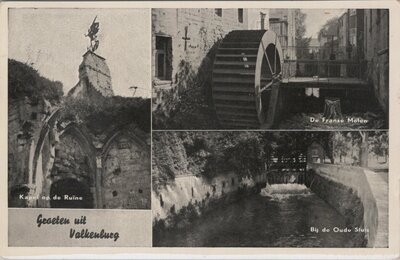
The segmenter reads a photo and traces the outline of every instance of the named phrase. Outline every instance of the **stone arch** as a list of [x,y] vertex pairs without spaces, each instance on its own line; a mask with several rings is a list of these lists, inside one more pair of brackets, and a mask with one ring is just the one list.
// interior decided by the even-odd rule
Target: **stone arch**
[[[47,177],[49,174],[48,168],[51,168],[54,157],[53,153],[55,144],[58,140],[58,133],[57,124],[60,115],[61,109],[54,110],[49,117],[45,119],[41,128],[37,136],[33,142],[33,145],[30,152],[28,166],[28,181],[25,186],[29,189],[27,196],[38,196],[42,194],[43,186],[45,186]],[[26,206],[27,207],[48,207],[48,202],[39,200],[28,200]]]
[[150,147],[144,142],[139,128],[114,131],[109,134],[103,147],[101,155],[102,166],[103,208],[126,208],[145,209],[150,208],[151,186],[150,159]]
[[[29,183],[30,189],[29,194],[39,196],[39,200],[33,202],[27,207],[50,207],[50,200],[45,200],[41,198],[50,195],[50,190],[53,183],[63,178],[72,177],[67,175],[63,176],[55,174],[54,168],[57,158],[57,148],[65,137],[69,138],[80,145],[82,153],[86,154],[86,162],[88,166],[88,184],[93,194],[93,204],[96,208],[98,195],[96,180],[96,150],[93,145],[90,137],[85,130],[85,129],[72,122],[60,122],[59,120],[61,109],[58,109],[45,121],[39,133],[36,144],[30,159],[29,178]],[[82,181],[78,177],[77,181]]]
[[[29,170],[30,174],[29,179],[29,183],[34,185],[36,184],[36,180],[38,173],[38,168],[39,158],[42,152],[43,147],[46,141],[50,141],[49,138],[51,138],[50,134],[52,130],[56,130],[56,124],[58,120],[60,113],[61,109],[58,109],[52,113],[49,118],[45,121],[43,126],[40,131],[37,143],[34,152],[32,160],[32,165]],[[54,141],[56,141],[57,140],[52,140],[52,145],[54,145]]]
[[[97,199],[99,192],[99,188],[96,175],[96,150],[93,145],[89,136],[83,128],[73,123],[69,123],[59,135],[59,141],[56,143],[54,153],[54,161],[46,180],[48,183],[43,187],[42,194],[47,195],[51,195],[52,189],[56,189],[58,186],[61,190],[63,189],[67,192],[75,192],[84,196],[88,200],[79,204],[86,206],[97,207]],[[65,188],[65,184],[69,184],[67,183],[74,184],[83,189],[82,193],[79,189],[69,188]],[[65,203],[66,207],[76,205],[67,201]],[[91,195],[87,194],[86,190],[90,191]],[[65,194],[69,196],[74,194]],[[57,183],[59,185],[53,185]]]

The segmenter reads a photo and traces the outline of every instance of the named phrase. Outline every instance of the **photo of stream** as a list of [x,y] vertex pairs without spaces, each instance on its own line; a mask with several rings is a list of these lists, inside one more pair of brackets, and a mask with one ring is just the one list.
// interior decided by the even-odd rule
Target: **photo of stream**
[[256,132],[250,131],[228,132],[208,132],[153,132],[153,186],[152,199],[153,221],[153,247],[320,247],[339,248],[388,247],[388,133],[380,131],[359,132]]
[[160,246],[188,246],[192,247],[199,246],[206,247],[219,246],[242,247],[322,247],[348,247],[352,245],[353,233],[323,233],[321,228],[318,232],[309,230],[313,227],[339,227],[342,231],[346,226],[345,219],[335,210],[304,185],[294,184],[274,184],[270,187],[277,186],[278,191],[272,194],[262,195],[262,193],[252,195],[228,205],[222,205],[202,218],[195,220],[188,228],[172,230],[154,241]]

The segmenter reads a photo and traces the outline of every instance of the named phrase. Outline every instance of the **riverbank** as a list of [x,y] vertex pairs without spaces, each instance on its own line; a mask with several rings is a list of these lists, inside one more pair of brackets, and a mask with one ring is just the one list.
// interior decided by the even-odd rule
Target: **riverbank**
[[[349,184],[345,185],[340,182],[309,171],[305,180],[305,185],[297,184],[278,184],[268,185],[263,191],[272,191],[273,196],[267,196],[268,198],[260,199],[264,194],[260,192],[267,182],[268,174],[260,174],[253,178],[248,177],[239,179],[233,172],[220,175],[212,179],[190,175],[186,176],[180,176],[173,181],[159,187],[153,194],[153,241],[155,246],[185,246],[185,236],[208,236],[199,230],[202,235],[188,233],[196,223],[207,226],[207,219],[234,218],[242,219],[246,213],[238,211],[235,205],[241,205],[246,201],[259,201],[262,206],[253,206],[262,212],[275,218],[281,218],[287,210],[292,211],[285,203],[305,214],[304,218],[301,222],[303,226],[295,227],[291,237],[285,244],[290,247],[291,239],[297,236],[308,234],[310,239],[308,247],[322,246],[327,247],[340,244],[341,247],[366,247],[371,245],[376,227],[370,220],[374,215],[373,211],[364,212],[364,204],[370,209],[370,204],[360,198],[360,193]],[[324,240],[330,237],[326,234],[322,235],[324,242],[310,242],[322,238],[317,234],[329,229],[330,236],[337,237],[336,233],[346,233],[345,238],[341,238],[333,244]],[[256,239],[245,244],[234,244],[242,246],[272,246]],[[170,236],[179,236],[180,245],[166,244],[165,239]],[[230,209],[231,207],[237,216],[226,216],[222,209]],[[248,213],[273,223],[275,219],[267,219],[259,213]],[[289,225],[293,219],[288,218],[280,225]],[[231,244],[227,244],[214,240],[214,243],[224,246],[232,246]],[[279,232],[273,229],[268,230],[262,226],[263,232]],[[210,244],[202,238],[197,238],[208,246],[216,246]],[[335,216],[326,223],[323,219],[329,216]],[[257,237],[258,231],[254,229],[254,234],[248,235]],[[347,240],[346,244],[341,244],[341,240]],[[299,185],[304,188],[297,191]],[[280,212],[268,212],[276,209]],[[316,206],[320,211],[314,212]],[[289,229],[286,234],[290,237]],[[307,207],[302,210],[301,205]],[[191,246],[200,246],[192,244]]]
[[[185,211],[186,217],[180,220],[190,221],[190,225],[179,225],[166,227],[155,226],[153,230],[153,246],[171,247],[352,247],[352,233],[340,232],[335,229],[342,230],[346,229],[346,220],[334,209],[304,185],[296,184],[276,184],[271,186],[267,194],[260,194],[259,189],[248,193],[244,196],[236,192],[237,196],[227,196],[222,199],[214,200],[208,206],[201,215],[189,214],[189,211]],[[322,228],[330,228],[332,232],[322,232]],[[183,215],[177,215],[178,219]]]
[[[353,232],[357,229],[364,230],[365,227],[364,222],[364,208],[361,200],[353,189],[340,183],[328,179],[312,172],[308,172],[306,184],[310,189],[333,208],[341,214],[345,220],[346,228],[352,230],[351,235],[352,238],[349,242],[351,247],[366,247],[368,243],[368,232]],[[372,233],[375,230],[371,230]]]
[[226,173],[217,176],[211,179],[192,175],[182,176],[175,178],[175,180],[159,186],[153,191],[152,195],[153,207],[153,226],[155,231],[171,228],[181,228],[189,224],[195,218],[199,217],[205,213],[212,210],[222,204],[228,204],[248,195],[259,192],[262,185],[265,185],[267,174],[261,174],[254,177],[239,177],[233,173]]

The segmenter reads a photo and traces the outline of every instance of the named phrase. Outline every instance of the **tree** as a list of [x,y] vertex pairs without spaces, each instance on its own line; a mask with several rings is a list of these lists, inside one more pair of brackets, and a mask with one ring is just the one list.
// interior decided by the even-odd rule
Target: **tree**
[[385,159],[385,163],[387,161],[388,149],[388,136],[387,132],[376,132],[372,134],[370,134],[370,139],[369,143],[370,151],[374,153],[375,154],[377,158],[382,155]]
[[360,166],[363,167],[368,167],[368,154],[369,156],[368,147],[368,139],[369,133],[366,131],[359,131],[359,133],[361,137],[360,152],[360,157],[359,155],[360,161]]
[[333,140],[334,146],[333,144],[334,149],[333,153],[334,157],[339,157],[339,162],[342,163],[343,163],[343,157],[347,155],[348,148],[346,139],[342,132],[335,132],[334,137],[333,135]]
[[295,21],[296,25],[295,26],[296,34],[296,38],[299,39],[304,37],[305,35],[306,30],[305,21],[307,15],[300,9],[296,9],[295,12]]
[[338,25],[338,17],[334,17],[330,19],[329,19],[321,28],[318,34],[318,39],[321,41],[322,38],[327,37],[334,35],[337,35]]
[[300,9],[296,9],[295,12],[295,22],[296,44],[296,54],[297,58],[304,58],[305,54],[308,53],[307,49],[308,49],[311,39],[311,37],[305,37],[306,28],[305,24],[305,20],[307,15]]

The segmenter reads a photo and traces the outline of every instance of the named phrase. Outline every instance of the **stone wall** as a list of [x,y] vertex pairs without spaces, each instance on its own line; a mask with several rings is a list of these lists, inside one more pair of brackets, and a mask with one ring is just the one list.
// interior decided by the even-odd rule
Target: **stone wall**
[[[216,14],[214,9],[196,9],[152,9],[152,29],[153,33],[152,38],[153,50],[156,48],[155,36],[160,35],[168,36],[172,38],[172,63],[173,70],[172,75],[176,75],[181,60],[185,60],[191,63],[193,69],[196,70],[207,53],[214,43],[223,38],[225,34],[235,29],[243,29],[247,28],[247,13],[245,9],[243,23],[238,22],[238,9],[223,9],[221,17]],[[191,39],[187,41],[187,47],[185,51],[185,40],[181,38],[185,37],[185,26],[187,29],[187,37]],[[153,62],[152,72],[154,76],[155,68],[155,63]],[[153,51],[153,59],[155,61],[154,53]]]
[[[382,196],[382,194],[377,195],[370,183],[369,178],[363,168],[339,165],[319,164],[313,164],[309,163],[307,168],[311,170],[307,177],[307,186],[328,203],[341,213],[347,219],[347,223],[353,227],[367,228],[370,231],[365,234],[366,243],[368,247],[383,247],[387,246],[387,233],[382,235],[377,231],[389,221],[383,217],[388,215],[384,210],[379,210],[377,203],[376,196]],[[363,240],[364,233],[359,233],[354,236],[359,241]]]
[[[117,99],[113,99],[109,96],[113,95],[110,72],[105,59],[91,52],[87,52],[79,69],[79,83],[69,93],[70,97],[66,98],[60,103],[51,103],[42,98],[34,102],[27,97],[18,99],[9,99],[8,137],[8,190],[10,207],[63,207],[61,203],[53,204],[45,197],[63,194],[69,195],[80,194],[88,198],[88,203],[66,203],[64,207],[125,208],[150,208],[151,173],[150,168],[150,133],[146,130],[146,126],[138,127],[135,122],[147,123],[140,117],[131,119],[124,117],[126,110],[121,109]],[[104,118],[94,116],[91,110],[84,106],[88,111],[83,111],[79,116],[68,110],[68,102],[74,103],[74,98],[81,98],[83,102],[96,105],[96,110],[100,110],[105,101],[118,108],[114,114],[116,120],[109,120],[107,125],[103,122]],[[19,199],[21,194],[32,196],[29,200]],[[135,100],[126,99],[134,105]],[[151,125],[149,116],[147,124]],[[138,105],[138,111],[143,109]]]
[[120,136],[114,140],[110,147],[104,163],[104,177],[103,181],[104,185],[104,208],[116,208],[131,209],[129,208],[143,209],[150,208],[151,179],[150,176],[150,157],[148,152],[134,143],[128,138],[124,136]]
[[111,81],[111,74],[107,64],[104,58],[88,50],[83,56],[83,60],[79,67],[79,81],[76,86],[69,91],[68,95],[75,97],[94,97],[93,90],[97,92],[102,96],[108,97],[113,96],[113,91]]
[[[45,100],[39,100],[39,102],[33,102],[27,98],[22,98],[17,100],[12,100],[8,105],[8,181],[9,201],[17,197],[22,193],[26,195],[28,194],[30,189],[29,185],[32,181],[32,167],[34,150],[40,135],[40,130],[43,126],[44,122],[55,108],[55,107]],[[26,205],[26,201],[24,202],[18,203],[18,205]]]
[[[154,93],[152,95],[158,97],[152,101],[158,104],[165,104],[164,98],[173,98],[176,90],[176,86],[179,85],[184,88],[190,84],[190,77],[196,75],[203,61],[212,47],[229,32],[236,29],[247,29],[247,10],[243,9],[243,22],[239,22],[238,15],[238,9],[222,9],[222,16],[216,15],[216,9],[196,8],[191,9],[152,9],[152,75],[155,76],[156,66],[156,36],[169,37],[171,41],[171,52],[169,53],[171,61],[171,77],[166,79],[159,79],[153,76]],[[158,92],[169,92],[169,95],[161,94]],[[191,38],[186,40],[186,50],[185,47],[185,40],[182,38]]]
[[159,185],[153,189],[152,196],[152,201],[153,223],[155,224],[160,221],[163,221],[166,227],[172,225],[172,216],[179,213],[179,211],[187,207],[199,207],[205,207],[209,202],[217,200],[223,199],[227,196],[230,196],[237,192],[254,188],[258,184],[265,183],[267,179],[267,173],[261,174],[252,178],[248,177],[241,178],[236,174],[232,172],[230,173],[222,174],[212,179],[190,175],[176,177],[175,179],[163,185]]
[[69,134],[67,134],[61,137],[55,148],[55,156],[54,165],[51,171],[51,179],[54,181],[67,178],[72,178],[86,183],[90,186],[93,181],[93,173],[94,169],[90,169],[89,156],[93,156],[86,152],[77,138]]
[[[355,192],[349,187],[322,176],[313,172],[308,172],[308,182],[305,182],[307,186],[322,199],[339,212],[341,216],[345,218],[345,227],[349,229],[355,230],[355,228],[365,228],[363,221],[364,208],[362,203]],[[346,246],[351,247],[365,247],[367,243],[367,239],[364,232],[356,233],[353,230],[351,242]]]
[[364,47],[365,57],[368,63],[368,79],[373,86],[375,94],[383,110],[388,114],[389,108],[389,10],[385,9],[372,9],[364,11]]

